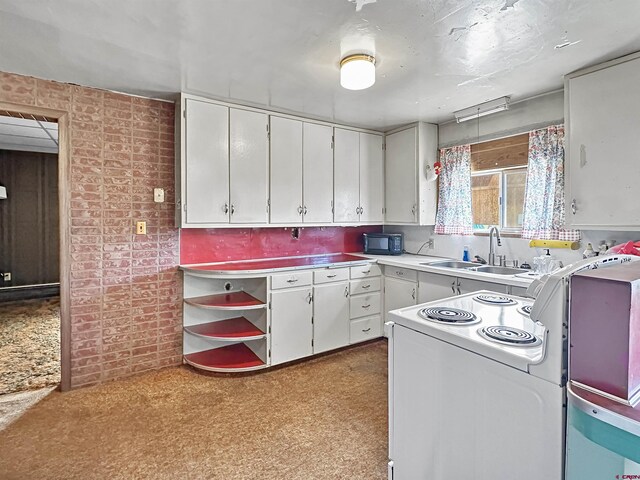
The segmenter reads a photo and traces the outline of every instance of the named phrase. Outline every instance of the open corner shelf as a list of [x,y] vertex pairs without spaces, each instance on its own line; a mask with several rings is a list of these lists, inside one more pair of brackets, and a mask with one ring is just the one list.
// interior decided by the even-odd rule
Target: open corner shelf
[[234,292],[215,294],[189,298],[185,298],[185,303],[200,308],[210,309],[239,310],[261,309],[266,308],[266,303],[243,291]]
[[190,334],[214,340],[231,341],[238,341],[255,340],[266,337],[266,333],[261,330],[243,316],[229,319],[184,327],[184,330]]
[[186,363],[196,368],[208,371],[219,372],[243,372],[261,369],[267,367],[266,363],[261,360],[252,350],[242,343],[239,343],[223,347],[184,355],[184,359]]

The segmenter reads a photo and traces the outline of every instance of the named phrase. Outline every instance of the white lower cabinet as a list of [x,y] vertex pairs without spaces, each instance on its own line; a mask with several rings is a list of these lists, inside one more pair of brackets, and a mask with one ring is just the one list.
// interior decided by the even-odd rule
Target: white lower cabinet
[[380,337],[382,334],[382,326],[379,315],[371,316],[357,319],[350,322],[350,330],[349,335],[351,344],[356,343]]
[[313,353],[320,353],[349,345],[349,283],[344,282],[328,283],[314,286],[313,339]]
[[312,323],[313,301],[312,287],[290,288],[271,292],[271,365],[276,365],[308,356],[313,354],[312,342],[313,338],[313,327]]
[[409,281],[400,279],[393,277],[385,277],[384,283],[385,287],[384,292],[384,299],[385,321],[389,321],[388,312],[396,309],[416,305],[418,297],[418,283],[415,281]]
[[499,293],[509,293],[509,286],[501,284],[451,276],[424,272],[420,272],[418,277],[419,279],[419,291],[418,302],[423,303],[472,292],[480,290],[487,290]]

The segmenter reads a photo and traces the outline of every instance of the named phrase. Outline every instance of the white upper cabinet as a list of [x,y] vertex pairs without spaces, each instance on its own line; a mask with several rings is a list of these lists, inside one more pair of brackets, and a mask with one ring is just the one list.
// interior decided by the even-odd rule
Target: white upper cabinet
[[230,150],[230,222],[236,224],[268,223],[267,195],[268,183],[268,117],[265,113],[230,108],[229,128]]
[[360,186],[359,190],[360,208],[360,223],[375,223],[382,224],[384,219],[383,211],[384,205],[384,164],[383,137],[379,135],[364,133],[359,133],[359,147],[360,153],[359,170]]
[[359,218],[359,133],[355,131],[347,130],[335,127],[334,132],[335,143],[334,150],[334,221],[340,223],[356,223]]
[[304,223],[331,223],[333,219],[332,207],[333,195],[333,155],[332,142],[333,128],[329,126],[309,123],[304,123],[303,130],[303,191]]
[[301,121],[280,117],[270,116],[270,145],[271,157],[270,180],[270,223],[300,223],[303,219],[303,132]]
[[640,54],[637,53],[571,74],[565,78],[565,124],[566,130],[565,155],[565,194],[567,223],[573,228],[594,229],[640,230],[640,208],[636,205],[640,182],[640,87]]
[[385,176],[385,223],[394,224],[408,224],[431,225],[435,224],[437,184],[433,175],[427,176],[427,171],[433,171],[433,165],[437,160],[438,149],[437,144],[438,137],[437,126],[420,122],[412,126],[386,135]]
[[382,146],[382,136],[335,128],[334,179],[334,221],[338,223],[383,223],[384,188],[384,158]]
[[182,205],[178,206],[178,218],[182,212],[182,226],[206,224],[225,223],[229,222],[229,168],[228,125],[229,107],[188,99],[185,105],[184,140],[181,171],[183,172]]

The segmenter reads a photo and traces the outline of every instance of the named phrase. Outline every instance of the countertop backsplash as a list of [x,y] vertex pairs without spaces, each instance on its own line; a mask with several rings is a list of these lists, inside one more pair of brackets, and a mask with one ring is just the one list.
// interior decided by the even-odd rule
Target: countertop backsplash
[[[390,226],[384,226],[384,232],[395,233],[404,233],[404,247],[407,253],[416,253],[421,246],[431,238],[435,241],[432,249],[427,244],[421,249],[420,254],[455,258],[462,259],[464,246],[469,246],[471,260],[476,254],[488,261],[489,245],[489,236],[481,236],[439,235],[434,233],[434,228],[430,226]],[[632,232],[593,230],[591,231],[582,231],[581,244],[579,250],[557,249],[551,249],[550,253],[565,265],[572,263],[582,258],[582,253],[588,243],[592,243],[594,250],[597,250],[602,241],[617,244],[632,240],[640,240],[640,232]],[[521,263],[526,262],[532,264],[533,257],[538,256],[544,253],[544,249],[529,247],[529,240],[518,238],[501,236],[502,245],[496,249],[496,254],[504,254],[509,261],[516,259]]]

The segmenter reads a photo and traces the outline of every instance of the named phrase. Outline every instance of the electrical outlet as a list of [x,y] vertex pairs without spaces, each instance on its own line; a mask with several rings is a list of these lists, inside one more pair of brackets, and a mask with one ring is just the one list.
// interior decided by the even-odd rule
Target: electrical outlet
[[12,277],[10,272],[2,273],[4,282],[10,282]]
[[165,192],[163,188],[154,188],[154,202],[159,203],[163,203],[165,200]]
[[137,221],[136,224],[136,234],[141,235],[147,234],[146,233],[146,221]]

